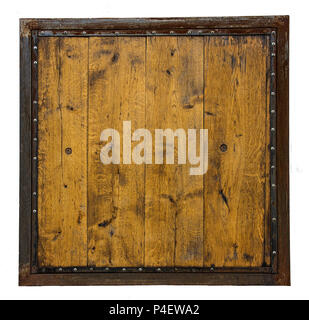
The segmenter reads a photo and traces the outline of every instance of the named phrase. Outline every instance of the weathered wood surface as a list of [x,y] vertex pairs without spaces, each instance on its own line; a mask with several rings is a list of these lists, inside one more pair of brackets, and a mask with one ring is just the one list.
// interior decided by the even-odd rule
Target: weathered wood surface
[[[103,165],[100,160],[100,151],[105,143],[100,141],[101,132],[108,128],[113,128],[122,133],[123,121],[131,120],[132,132],[139,128],[145,128],[145,38],[106,38],[89,38],[89,119],[88,142],[88,175],[89,179],[88,190],[88,248],[89,266],[142,266],[144,262],[144,187],[145,169],[143,165],[127,164],[118,164]],[[121,163],[123,163],[123,153],[121,152]],[[122,144],[122,149],[127,144]]]
[[88,40],[68,38],[64,39],[56,38],[45,38],[40,40],[39,45],[39,115],[38,184],[38,195],[39,245],[38,250],[39,266],[87,266],[87,125],[88,49]]
[[264,247],[266,238],[270,236],[265,234],[265,219],[268,215],[266,204],[269,200],[269,188],[266,189],[268,175],[267,160],[269,153],[267,145],[269,133],[268,124],[268,109],[266,103],[269,84],[266,80],[269,52],[267,37],[262,36],[244,37],[212,37],[206,38],[205,53],[205,125],[209,130],[209,169],[205,178],[205,265],[214,265],[218,267],[229,266],[261,266],[265,264]]
[[[39,44],[39,195],[38,211],[39,217],[39,266],[104,266],[108,267],[147,266],[179,266],[258,267],[269,265],[269,160],[269,120],[268,110],[269,80],[269,45],[267,36],[220,36],[216,37],[151,37],[125,38],[121,37],[77,38],[41,38]],[[115,128],[122,134],[122,123],[125,119],[132,121],[132,132],[138,128],[146,128],[153,132],[154,128],[173,129],[204,128],[209,130],[209,169],[205,176],[189,176],[189,165],[135,165],[102,165],[99,152],[104,144],[99,140],[103,129]],[[175,157],[177,161],[177,138],[175,144]]]

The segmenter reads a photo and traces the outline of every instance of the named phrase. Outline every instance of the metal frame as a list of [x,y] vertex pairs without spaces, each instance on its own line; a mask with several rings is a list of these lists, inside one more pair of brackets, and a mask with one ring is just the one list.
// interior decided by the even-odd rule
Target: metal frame
[[[288,120],[288,65],[289,17],[285,16],[269,17],[198,18],[143,19],[20,19],[20,79],[21,101],[20,182],[20,285],[92,285],[115,284],[183,284],[286,285],[290,285],[289,238],[289,197]],[[37,157],[38,135],[37,122],[38,80],[37,76],[38,60],[38,41],[40,37],[51,37],[132,36],[174,36],[261,35],[269,36],[271,52],[270,63],[270,178],[271,202],[270,206],[271,218],[271,267],[251,268],[216,268],[212,266],[208,268],[97,268],[91,267],[47,268],[37,269],[37,239],[38,235],[37,208]]]

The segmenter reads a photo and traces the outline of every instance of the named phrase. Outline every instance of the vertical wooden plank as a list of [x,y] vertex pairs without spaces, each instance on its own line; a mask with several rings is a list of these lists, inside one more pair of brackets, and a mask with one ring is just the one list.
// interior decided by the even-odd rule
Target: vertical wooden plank
[[[163,164],[157,164],[147,165],[146,174],[145,261],[145,266],[203,266],[203,176],[189,176],[190,163],[178,165],[178,146],[177,139],[175,139],[175,165],[167,165],[165,159]],[[148,37],[147,42],[146,95],[147,103],[146,126],[155,137],[155,129],[170,129],[174,130],[181,128],[185,130],[189,129],[203,129],[203,39],[187,37]],[[166,146],[163,153],[166,154]]]
[[140,37],[132,38],[90,38],[90,62],[89,129],[89,188],[88,192],[89,198],[89,206],[88,231],[89,241],[88,245],[89,265],[94,266],[110,266],[114,267],[143,266],[144,251],[144,165],[128,164],[123,164],[123,144],[121,144],[121,155],[120,164],[114,164],[104,165],[100,159],[100,151],[107,142],[100,142],[101,132],[105,129],[112,128],[118,130],[122,139],[123,121],[131,121],[132,133],[137,129],[145,127],[145,38]]
[[85,151],[87,147],[87,110],[88,76],[88,40],[75,38],[41,38],[39,44],[39,131],[38,168],[38,209],[39,231],[39,245],[38,254],[40,267],[53,266],[87,266],[87,155]]
[[265,201],[269,203],[269,191],[265,188],[265,184],[270,182],[266,178],[266,159],[269,155],[269,151],[264,149],[268,134],[267,127],[267,96],[268,90],[266,85],[267,69],[266,58],[269,50],[267,37],[263,36],[224,36],[220,37],[207,37],[205,47],[205,125],[209,130],[209,169],[205,179],[205,237],[204,241],[205,251],[205,266],[214,265],[220,267],[224,266],[239,267],[261,266],[265,263],[264,256],[265,228]]

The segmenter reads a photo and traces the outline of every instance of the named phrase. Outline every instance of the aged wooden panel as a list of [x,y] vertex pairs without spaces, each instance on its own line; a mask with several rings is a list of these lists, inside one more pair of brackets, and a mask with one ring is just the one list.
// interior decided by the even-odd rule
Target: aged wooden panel
[[87,146],[87,125],[88,43],[88,39],[60,38],[42,38],[39,43],[39,111],[38,115],[39,127],[38,174],[38,206],[39,236],[38,259],[40,267],[53,266],[87,266],[87,156],[86,152]]
[[[203,266],[203,176],[189,176],[189,165],[178,164],[178,137],[175,141],[175,165],[165,164],[157,164],[147,165],[146,176],[145,248],[145,266]],[[147,39],[146,98],[146,127],[154,134],[154,129],[160,128],[164,129],[169,128],[173,130],[193,128],[199,129],[203,128],[203,38],[173,37],[163,38],[155,37]],[[168,153],[165,145],[164,154]]]
[[268,225],[269,209],[269,170],[268,166],[269,149],[267,145],[269,141],[268,108],[269,81],[267,81],[269,52],[269,36],[244,36],[228,37],[206,37],[205,54],[205,125],[209,130],[209,169],[205,178],[205,240],[204,264],[219,267],[260,267],[269,264],[269,252],[265,253],[265,248],[269,250],[269,234],[265,234],[265,221]]
[[[89,139],[88,154],[89,177],[88,194],[88,254],[90,266],[127,267],[144,265],[144,186],[145,170],[144,165],[131,164],[130,157],[126,160],[128,164],[123,164],[123,152],[120,153],[120,164],[103,165],[100,160],[100,152],[105,143],[99,139],[103,129],[113,128],[119,131],[122,137],[123,121],[131,121],[132,132],[139,128],[145,128],[145,38],[89,38],[89,126],[88,135]],[[123,141],[121,150],[128,147],[129,142]]]

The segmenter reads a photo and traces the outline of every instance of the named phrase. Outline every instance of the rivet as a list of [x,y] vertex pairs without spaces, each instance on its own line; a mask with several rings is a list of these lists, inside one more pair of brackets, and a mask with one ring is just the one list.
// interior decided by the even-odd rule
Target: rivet
[[156,34],[156,31],[152,31],[152,34]]
[[44,34],[46,32],[42,31],[41,30],[40,34]]
[[68,148],[65,149],[65,153],[69,155],[72,154],[72,149],[68,147]]
[[61,268],[57,269],[61,272],[64,270]]
[[275,132],[275,128],[271,128],[271,131],[274,132]]
[[32,102],[35,104],[39,103],[35,100]]
[[272,45],[275,46],[277,44],[274,42],[272,42]]
[[161,271],[161,268],[157,268],[157,271]]
[[213,34],[216,32],[214,31],[209,32],[212,34]]
[[275,218],[273,218],[272,221],[275,222],[278,220]]
[[33,196],[36,196],[38,194],[35,192],[33,192]]
[[126,268],[122,268],[122,271],[126,271]]
[[201,34],[204,32],[201,30],[199,30],[198,33]]
[[37,122],[37,119],[35,118],[34,117],[33,122]]
[[210,269],[211,272],[214,272],[215,270],[212,266]]
[[81,32],[85,35],[86,33],[86,31]]
[[272,187],[275,188],[276,186],[276,184],[272,184]]
[[33,160],[37,160],[37,157],[33,157]]
[[77,272],[77,268],[74,268],[73,271],[76,272]]
[[275,168],[274,164],[272,167],[271,165],[271,169],[275,169]]
[[170,34],[174,34],[175,32],[174,31],[170,31]]
[[91,267],[90,270],[91,271],[93,271],[95,269]]
[[143,269],[141,268],[139,268],[138,271],[143,271]]
[[62,32],[65,34],[67,34],[67,31]]
[[107,267],[104,269],[107,271],[110,269]]
[[37,65],[37,61],[34,61],[34,65]]
[[275,57],[276,55],[276,53],[272,53],[272,56]]
[[37,46],[34,46],[33,49],[36,50],[37,50]]
[[271,110],[271,113],[275,113],[276,111],[275,110]]
[[272,145],[271,150],[275,150],[275,146],[274,148]]
[[192,31],[190,30],[186,33],[191,34],[192,34]]
[[37,211],[35,210],[33,210],[34,215]]
[[275,96],[276,93],[275,92],[271,92],[271,95],[274,96]]
[[272,71],[271,76],[275,76],[275,72],[273,72]]
[[276,31],[272,31],[272,34],[276,34]]
[[36,142],[37,140],[36,136],[33,140],[34,141]]
[[115,32],[115,35],[119,35],[119,32]]
[[222,152],[226,152],[228,148],[226,144],[222,144],[220,147],[220,149]]
[[275,251],[273,251],[273,255],[277,255],[277,252]]

